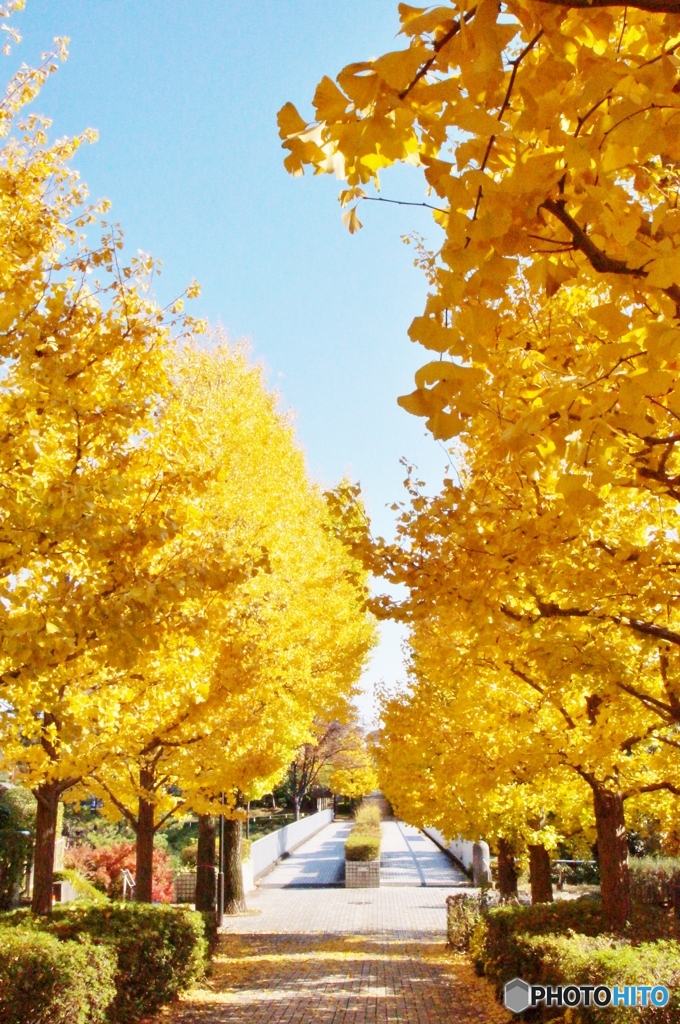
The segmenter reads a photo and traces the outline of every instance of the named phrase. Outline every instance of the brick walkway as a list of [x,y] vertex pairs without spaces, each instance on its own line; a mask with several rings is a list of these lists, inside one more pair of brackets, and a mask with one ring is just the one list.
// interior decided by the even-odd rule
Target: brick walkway
[[507,1024],[510,1014],[497,1005],[488,985],[476,977],[466,958],[449,954],[440,937],[407,942],[388,936],[237,935],[224,935],[210,981],[169,1012],[171,1024]]
[[451,891],[460,891],[467,879],[434,843],[415,829],[396,822],[384,822],[380,889],[343,889],[343,843],[351,825],[339,822],[327,827],[283,861],[247,897],[249,912],[226,920],[210,978],[161,1015],[164,1024],[508,1024],[511,1015],[497,1004],[487,983],[476,977],[467,958],[450,953],[445,943],[446,897]]
[[445,888],[396,886],[382,889],[302,888],[261,888],[247,897],[249,913],[227,920],[210,978],[161,1016],[163,1024],[509,1024],[511,1016],[497,1004],[487,983],[476,977],[467,958],[450,954],[445,943]]

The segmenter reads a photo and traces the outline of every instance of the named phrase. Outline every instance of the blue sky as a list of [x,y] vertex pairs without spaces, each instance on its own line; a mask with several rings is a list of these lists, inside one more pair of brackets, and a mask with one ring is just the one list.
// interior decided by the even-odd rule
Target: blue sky
[[[53,119],[53,136],[71,135],[91,126],[99,131],[99,141],[80,152],[77,165],[93,196],[112,200],[111,218],[122,225],[131,254],[140,249],[163,261],[164,269],[156,289],[159,301],[168,302],[195,277],[204,289],[190,311],[223,325],[233,339],[249,337],[254,358],[265,363],[270,384],[280,389],[283,404],[296,410],[298,431],[312,476],[328,485],[346,474],[361,482],[375,531],[389,536],[394,518],[386,506],[402,497],[402,456],[415,463],[432,488],[441,480],[448,456],[425,432],[424,424],[398,408],[395,397],[412,389],[413,372],[425,356],[405,335],[411,319],[422,311],[427,286],[401,236],[415,230],[432,236],[433,224],[426,210],[366,203],[360,213],[365,229],[351,237],[342,226],[337,197],[341,184],[329,176],[294,179],[284,171],[275,113],[289,99],[308,117],[315,85],[324,74],[334,75],[347,63],[400,47],[396,0],[35,0],[28,0],[26,10],[12,19],[24,38],[5,61],[7,78],[21,60],[33,65],[57,35],[70,37],[70,58],[45,88],[35,108]],[[382,678],[391,683],[400,675],[400,630],[389,625],[367,675],[362,711],[370,715],[372,682]],[[422,175],[409,166],[385,174],[382,195],[417,201],[425,199]]]

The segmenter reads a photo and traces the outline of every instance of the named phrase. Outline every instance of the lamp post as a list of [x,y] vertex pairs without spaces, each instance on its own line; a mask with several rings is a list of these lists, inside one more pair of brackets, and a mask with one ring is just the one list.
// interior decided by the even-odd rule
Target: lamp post
[[[219,824],[218,865],[217,892],[217,927],[221,928],[223,923],[225,899],[224,882],[224,815],[222,812],[219,817]],[[223,791],[221,794],[221,804],[223,809],[225,802],[225,795]]]

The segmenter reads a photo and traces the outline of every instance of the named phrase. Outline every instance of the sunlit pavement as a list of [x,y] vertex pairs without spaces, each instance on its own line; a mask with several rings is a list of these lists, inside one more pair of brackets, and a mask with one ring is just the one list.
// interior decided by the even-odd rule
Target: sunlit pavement
[[[384,821],[382,827],[381,886],[460,886],[466,884],[466,877],[434,842],[417,829],[397,821]],[[342,886],[344,881],[344,842],[351,828],[351,823],[337,822],[329,825],[303,844],[260,881],[260,888]]]
[[459,892],[466,878],[436,846],[413,829],[386,822],[383,840],[383,875],[391,880],[380,889],[341,889],[343,841],[349,826],[338,823],[323,830],[281,863],[247,899],[248,913],[226,920],[210,978],[159,1019],[175,1024],[448,1024],[507,1024],[510,1015],[497,1004],[487,983],[476,977],[467,959],[450,953],[445,944],[445,901],[449,892]]

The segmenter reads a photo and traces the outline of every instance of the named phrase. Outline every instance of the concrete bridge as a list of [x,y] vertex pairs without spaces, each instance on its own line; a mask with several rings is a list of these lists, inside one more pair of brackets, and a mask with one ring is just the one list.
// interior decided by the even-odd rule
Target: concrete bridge
[[[382,822],[382,840],[380,878],[381,887],[405,886],[410,887],[456,887],[470,885],[469,880],[446,852],[421,831],[400,821],[390,820]],[[344,843],[352,826],[350,822],[332,822],[307,840],[269,872],[258,880],[258,889],[337,887],[344,885]]]

